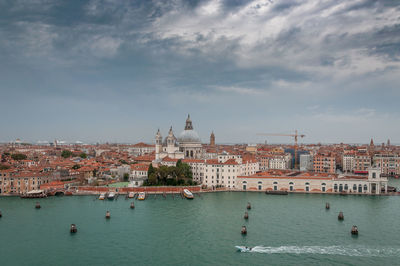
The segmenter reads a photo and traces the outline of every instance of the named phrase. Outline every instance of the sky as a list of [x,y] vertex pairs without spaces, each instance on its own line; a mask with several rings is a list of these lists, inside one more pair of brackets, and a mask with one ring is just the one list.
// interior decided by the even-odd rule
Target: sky
[[123,143],[152,142],[158,127],[165,137],[171,125],[177,137],[184,128],[186,116],[190,113],[194,127],[204,142],[208,142],[211,131],[215,133],[217,143],[235,143],[292,142],[290,137],[259,137],[256,133],[290,133],[296,130],[306,135],[302,143],[368,143],[372,137],[376,143],[387,142],[400,143],[400,1],[340,0],[275,0],[263,1],[217,0],[191,1],[65,0],[0,0],[0,143],[18,139],[29,142],[58,140],[92,142],[119,142]]

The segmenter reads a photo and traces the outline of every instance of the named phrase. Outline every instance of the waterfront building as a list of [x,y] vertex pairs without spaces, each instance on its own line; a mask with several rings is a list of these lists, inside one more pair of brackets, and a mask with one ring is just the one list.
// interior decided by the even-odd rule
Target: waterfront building
[[37,190],[40,189],[40,185],[48,183],[52,181],[52,177],[51,173],[47,173],[28,171],[19,172],[13,171],[0,171],[0,194],[23,194],[33,190]]
[[400,174],[400,159],[399,155],[395,154],[375,154],[373,158],[373,165],[376,167],[380,168],[383,175],[384,174],[390,176],[399,176]]
[[204,175],[204,168],[205,160],[199,159],[186,159],[182,160],[183,163],[187,163],[191,168],[193,179],[193,181],[197,182],[199,184],[203,183]]
[[336,175],[333,179],[333,192],[337,192],[342,193],[342,192],[351,193],[376,194],[387,193],[387,185],[388,181],[387,177],[383,176],[379,168],[369,168],[367,171],[368,175],[367,177],[362,175],[353,175],[349,176],[343,175]]
[[310,154],[301,154],[300,157],[300,171],[312,171],[313,169],[313,156]]
[[131,188],[132,187],[137,187],[142,186],[145,180],[147,180],[148,176],[148,174],[149,164],[134,164],[132,165],[131,166],[131,171],[129,179]]
[[328,173],[303,172],[287,170],[272,170],[261,172],[248,176],[237,176],[237,187],[241,190],[256,190],[263,191],[267,190],[296,192],[307,193],[338,193],[361,194],[379,194],[387,192],[387,178],[381,175],[379,168],[370,168],[368,176],[358,175],[347,176]]
[[218,155],[218,159],[213,159],[205,160],[204,165],[204,178],[202,184],[208,187],[217,187],[236,188],[236,179],[238,175],[246,176],[254,174],[259,171],[259,165],[256,159],[252,157],[247,157],[243,158],[239,155],[235,155],[224,153],[225,154]]

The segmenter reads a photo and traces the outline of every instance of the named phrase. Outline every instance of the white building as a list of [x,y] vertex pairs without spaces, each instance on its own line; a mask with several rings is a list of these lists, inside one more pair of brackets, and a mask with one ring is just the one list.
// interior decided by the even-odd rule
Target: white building
[[286,154],[279,155],[275,155],[269,158],[269,169],[290,169],[291,167],[291,161],[292,157],[290,153],[284,153]]
[[271,170],[254,174],[250,176],[237,176],[237,188],[240,190],[258,190],[263,191],[267,190],[278,191],[282,191],[308,193],[335,193],[358,194],[379,194],[387,192],[387,185],[388,181],[386,177],[381,176],[379,168],[370,168],[368,172],[368,177],[360,175],[359,176],[355,175],[350,176],[325,173],[316,173],[279,170]]
[[354,166],[354,155],[352,154],[344,154],[342,158],[343,172],[347,173],[352,172],[353,172]]
[[150,154],[154,152],[155,150],[155,145],[152,145],[141,142],[134,145],[128,149],[130,155],[135,156],[141,156],[146,154]]

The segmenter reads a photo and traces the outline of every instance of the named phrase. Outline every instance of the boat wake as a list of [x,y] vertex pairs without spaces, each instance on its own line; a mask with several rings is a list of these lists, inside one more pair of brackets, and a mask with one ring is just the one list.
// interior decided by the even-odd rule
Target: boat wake
[[400,248],[384,247],[386,248],[372,248],[361,246],[296,246],[288,246],[272,247],[256,246],[252,248],[240,248],[237,245],[238,250],[242,252],[255,253],[280,254],[312,254],[333,255],[352,256],[383,257],[387,257],[391,256],[396,257],[400,257]]

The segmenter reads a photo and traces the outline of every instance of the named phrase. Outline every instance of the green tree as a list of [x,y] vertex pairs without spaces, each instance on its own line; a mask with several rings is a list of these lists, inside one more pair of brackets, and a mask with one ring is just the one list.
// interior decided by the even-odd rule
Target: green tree
[[62,157],[64,158],[68,158],[72,156],[72,152],[69,150],[63,150],[61,154]]
[[0,164],[0,170],[6,170],[10,168],[10,166],[2,164]]
[[83,152],[83,153],[80,154],[80,156],[82,159],[86,159],[87,158],[87,154]]
[[125,173],[123,176],[123,180],[126,182],[130,181],[129,180],[129,173]]
[[12,154],[11,157],[12,159],[17,160],[23,160],[27,159],[27,156],[25,154],[17,153],[16,154]]
[[148,170],[148,177],[150,177],[150,175],[155,174],[156,171],[155,170],[153,166],[151,165],[153,164],[150,164]]

